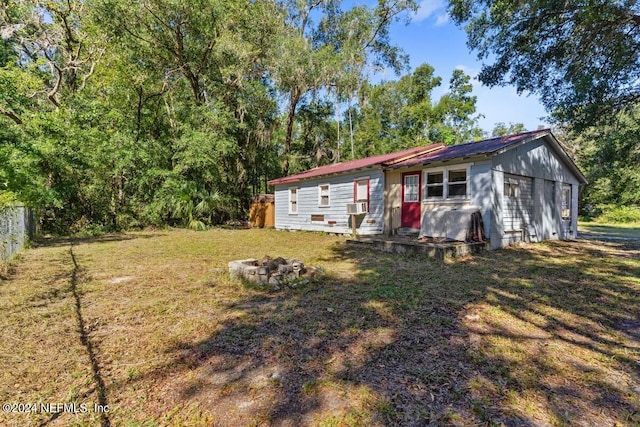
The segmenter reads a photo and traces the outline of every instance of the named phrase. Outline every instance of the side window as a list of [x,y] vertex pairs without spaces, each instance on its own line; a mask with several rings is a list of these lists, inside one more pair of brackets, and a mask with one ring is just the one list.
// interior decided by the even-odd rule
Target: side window
[[298,213],[297,204],[297,188],[290,188],[289,191],[289,213],[292,214],[296,214]]
[[326,207],[330,206],[330,188],[329,184],[323,184],[318,186],[319,198],[319,206],[322,207]]
[[519,195],[519,187],[518,183],[512,182],[505,182],[504,185],[504,196],[510,198],[517,198]]
[[360,179],[355,181],[354,190],[354,202],[369,202],[369,178],[365,179]]
[[354,202],[367,202],[367,213],[369,210],[369,192],[370,194],[369,187],[370,183],[368,178],[364,178],[360,179],[356,179],[354,182]]
[[444,193],[444,172],[434,172],[432,173],[427,173],[426,194],[426,198],[442,198]]
[[462,169],[460,170],[448,170],[448,198],[467,198],[467,169]]
[[566,184],[562,188],[562,219],[571,219],[571,186]]

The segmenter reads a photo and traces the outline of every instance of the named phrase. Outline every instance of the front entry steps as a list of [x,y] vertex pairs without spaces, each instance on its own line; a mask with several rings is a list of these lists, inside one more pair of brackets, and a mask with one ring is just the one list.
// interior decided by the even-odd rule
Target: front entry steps
[[347,240],[347,244],[355,247],[368,248],[384,252],[404,254],[418,254],[436,258],[441,260],[450,259],[454,259],[461,256],[480,253],[485,251],[490,250],[490,242],[475,242],[469,243],[456,241],[450,242],[435,243],[431,242],[421,242],[414,238],[410,238],[398,236],[396,237],[361,238]]

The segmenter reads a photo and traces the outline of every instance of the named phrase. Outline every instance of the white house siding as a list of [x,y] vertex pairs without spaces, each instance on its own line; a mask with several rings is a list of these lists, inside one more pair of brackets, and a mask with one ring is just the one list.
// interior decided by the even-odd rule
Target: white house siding
[[491,221],[492,191],[491,192],[492,180],[492,163],[489,159],[484,161],[475,161],[471,167],[470,176],[470,200],[472,205],[480,206],[486,236],[490,236],[492,226]]
[[534,215],[533,188],[533,178],[520,176],[511,174],[504,174],[504,183],[517,186],[517,190],[513,196],[508,195],[503,193],[503,224],[505,232],[530,233],[527,228],[532,222]]
[[[433,237],[445,237],[463,240],[470,222],[464,219],[464,215],[452,215],[447,213],[448,210],[467,211],[474,206],[480,208],[486,235],[489,235],[491,228],[491,203],[492,199],[491,182],[492,177],[491,172],[492,163],[489,159],[479,161],[466,161],[459,163],[446,163],[446,169],[454,169],[458,166],[469,166],[468,193],[469,197],[465,199],[423,199],[422,207],[421,234]],[[433,169],[441,166],[441,164],[427,165],[424,170],[422,195],[425,195],[426,173]],[[456,217],[456,221],[451,220]]]
[[[352,233],[350,215],[347,214],[347,204],[354,202],[354,181],[358,179],[369,178],[369,212],[365,215],[356,216],[358,222],[357,231],[358,235],[367,235],[382,234],[384,226],[384,176],[381,170],[372,169],[301,181],[297,183],[278,185],[275,190],[275,229],[318,231],[346,234]],[[318,198],[318,185],[329,184],[330,188],[330,206],[320,208]],[[289,188],[297,188],[298,211],[295,215],[289,213]],[[323,215],[322,221],[312,221],[312,215]]]
[[[508,150],[493,157],[493,172],[494,210],[492,217],[494,228],[491,235],[492,247],[497,248],[518,240],[516,236],[505,234],[505,227],[495,227],[495,222],[505,218],[504,209],[504,184],[505,174],[517,175],[532,178],[532,198],[531,216],[527,225],[527,233],[524,240],[535,241],[563,237],[575,238],[577,233],[576,226],[577,222],[578,202],[577,198],[579,183],[578,179],[561,159],[544,137]],[[563,184],[570,184],[572,188],[571,229],[567,234],[563,228],[561,213],[561,190]]]

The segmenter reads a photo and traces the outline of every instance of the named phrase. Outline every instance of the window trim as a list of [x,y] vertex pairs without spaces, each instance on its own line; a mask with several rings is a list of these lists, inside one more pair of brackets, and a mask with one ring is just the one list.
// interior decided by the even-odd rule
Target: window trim
[[[403,204],[408,203],[421,203],[423,200],[423,192],[422,185],[423,177],[421,171],[412,171],[410,172],[406,172],[402,174],[401,179],[401,201]],[[418,186],[416,195],[418,200],[408,201],[406,199],[406,176],[417,176],[418,180],[417,186]]]
[[[469,199],[469,168],[457,168],[453,167],[446,171],[447,188],[446,199],[459,199],[464,200]],[[455,185],[461,185],[464,183],[465,189],[465,194],[461,196],[453,196],[449,194],[450,186]],[[465,176],[465,181],[450,181],[450,176],[451,172],[459,172],[464,170]]]
[[[366,177],[362,177],[354,178],[354,187],[353,202],[355,203],[362,202],[366,202],[367,204],[367,212],[369,211],[370,205],[370,198],[371,194],[370,187],[370,179],[367,175]],[[365,200],[360,200],[357,198],[358,192],[358,183],[364,181],[366,181],[366,186],[367,186],[366,190],[367,196]]]
[[[572,216],[572,206],[573,190],[571,184],[562,183],[561,192],[561,218],[564,220],[571,220]],[[565,199],[565,193],[569,197]],[[567,215],[564,214],[566,210]]]
[[[443,199],[445,194],[445,180],[446,174],[444,168],[437,168],[434,170],[426,170],[424,176],[424,183],[425,181],[424,190],[424,195],[423,200],[436,200]],[[443,178],[442,183],[428,184],[428,178],[429,174],[438,174],[442,172]],[[429,196],[428,188],[433,188],[435,187],[442,187],[442,196]]]
[[[441,166],[432,168],[424,169],[423,177],[425,184],[423,190],[423,201],[427,202],[442,201],[465,201],[471,199],[470,188],[470,172],[471,166],[475,163],[465,163],[446,166]],[[452,171],[461,171],[465,169],[466,179],[464,182],[466,187],[466,194],[463,196],[449,196],[449,173]],[[443,177],[443,181],[441,185],[443,186],[443,196],[435,196],[427,197],[428,178],[428,174],[433,173],[438,173],[442,171]],[[455,181],[453,185],[458,184],[462,184],[463,181]]]
[[[318,184],[318,207],[321,208],[327,208],[331,206],[331,202],[330,191],[331,187],[329,183],[325,183],[321,184]],[[325,186],[327,187],[327,204],[322,204],[322,187],[326,187]]]
[[[503,195],[508,198],[518,198],[520,195],[520,183],[518,182],[504,180],[503,191]],[[513,189],[513,194],[508,194],[511,192],[506,190],[508,189],[506,188]]]
[[[298,213],[299,193],[299,188],[297,187],[289,187],[288,190],[288,214],[293,215],[297,215]],[[292,208],[292,199],[291,201],[292,190],[295,190],[296,195],[296,199],[295,204],[296,202],[296,207],[295,212]]]

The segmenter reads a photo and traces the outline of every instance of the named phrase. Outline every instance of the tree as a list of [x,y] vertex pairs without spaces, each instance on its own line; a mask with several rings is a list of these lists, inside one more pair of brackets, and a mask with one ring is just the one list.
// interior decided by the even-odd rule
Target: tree
[[[277,124],[277,101],[263,64],[273,57],[271,37],[282,17],[273,3],[239,0],[190,2],[179,0],[148,0],[129,2],[117,0],[24,1],[8,0],[0,4],[1,35],[0,64],[0,191],[10,190],[43,211],[47,230],[64,231],[78,223],[116,228],[197,220],[207,225],[243,213],[258,173],[275,175],[265,162],[275,162],[270,138]],[[187,194],[193,203],[177,203]],[[189,219],[188,206],[194,206]]]
[[298,114],[298,128],[292,146],[292,151],[295,161],[292,165],[294,170],[301,171],[325,165],[335,160],[337,156],[337,148],[335,145],[337,129],[335,123],[332,119],[335,113],[333,104],[327,101],[316,101],[312,100],[311,102],[300,106]]
[[523,123],[514,123],[510,122],[508,126],[503,122],[499,122],[495,124],[491,134],[492,137],[496,137],[519,133],[527,131]]
[[448,144],[452,144],[470,141],[476,138],[481,138],[483,135],[481,130],[478,126],[478,121],[481,115],[476,115],[476,106],[477,96],[471,95],[473,88],[471,81],[471,77],[459,69],[455,69],[450,80],[449,92],[442,96],[435,108],[438,112],[442,120],[440,138],[435,139]]
[[[346,92],[349,98],[360,80],[366,66],[369,62],[374,66],[389,66],[399,73],[409,60],[402,54],[400,49],[390,44],[389,27],[403,11],[416,9],[416,3],[412,0],[380,0],[376,7],[354,6],[348,10],[343,10],[338,0],[285,0],[284,4],[287,14],[287,29],[277,44],[280,48],[272,74],[278,89],[287,95],[286,125],[283,152],[283,175],[289,174],[289,158],[293,136],[295,119],[300,102],[310,93],[335,88]],[[314,25],[313,17],[317,19]]]
[[165,135],[171,151],[169,169],[152,204],[157,212],[166,211],[170,193],[195,185],[193,205],[197,205],[203,194],[221,194],[219,200],[232,201],[235,206],[227,211],[239,216],[248,204],[250,186],[255,186],[261,151],[267,150],[276,124],[277,105],[267,78],[267,63],[274,58],[274,38],[282,28],[282,13],[274,3],[237,0],[191,2],[182,0],[164,0],[133,2],[111,0],[100,3],[97,13],[100,24],[110,32],[111,36],[125,47],[130,62],[141,70],[130,82],[138,104],[137,113],[160,99],[166,112],[163,119],[168,121],[170,135]]
[[449,144],[462,143],[482,134],[477,126],[476,107],[476,97],[471,95],[472,89],[470,78],[460,70],[455,70],[451,77],[449,91],[436,101],[432,97],[433,90],[441,85],[442,79],[434,74],[434,68],[428,64],[422,64],[411,74],[404,76],[397,81],[383,82],[377,85],[366,85],[360,95],[360,111],[354,114],[357,118],[356,133],[359,143],[356,156],[361,157],[401,150],[409,147],[423,145],[433,142],[443,142]]
[[590,204],[594,206],[610,204],[621,206],[627,206],[640,205],[640,170],[638,166],[640,162],[640,147],[637,137],[640,133],[640,107],[636,107],[624,113],[620,113],[618,118],[611,125],[590,127],[579,134],[571,132],[570,137],[578,142],[577,159],[589,182],[582,196],[583,204]]
[[536,0],[523,3],[516,0],[449,0],[449,11],[455,23],[466,26],[469,47],[477,51],[480,59],[494,61],[483,66],[478,78],[488,86],[514,84],[519,92],[537,93],[546,107],[560,121],[570,123],[579,130],[612,118],[617,112],[634,106],[640,99],[640,5],[637,0],[552,1]]

